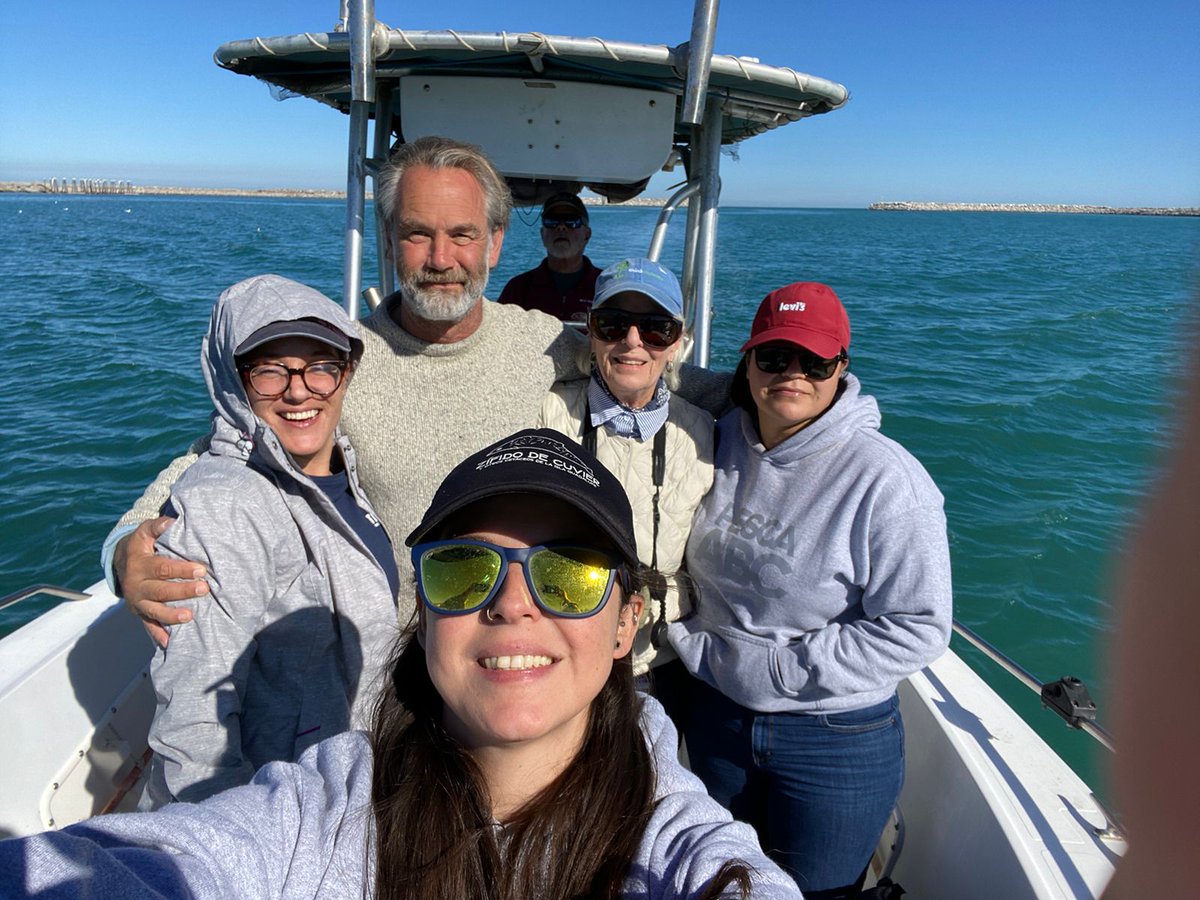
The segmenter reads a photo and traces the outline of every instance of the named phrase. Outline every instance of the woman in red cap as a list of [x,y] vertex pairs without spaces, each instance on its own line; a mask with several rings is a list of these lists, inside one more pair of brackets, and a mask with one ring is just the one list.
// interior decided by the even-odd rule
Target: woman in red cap
[[691,764],[717,799],[758,829],[764,848],[794,876],[808,899],[853,896],[904,781],[903,730],[896,695],[897,683],[938,657],[947,646],[951,622],[950,566],[942,495],[917,459],[879,432],[879,409],[849,369],[850,321],[836,294],[824,284],[796,283],[770,293],[760,305],[734,377],[733,395],[739,406],[718,421],[715,483],[696,515],[685,559],[700,592],[694,615],[670,626],[670,639],[689,671],[700,680],[683,726]]

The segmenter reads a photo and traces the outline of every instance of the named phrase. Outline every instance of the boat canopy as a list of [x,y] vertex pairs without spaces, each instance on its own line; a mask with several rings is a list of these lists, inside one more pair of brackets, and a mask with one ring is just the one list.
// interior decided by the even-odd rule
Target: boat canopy
[[[394,288],[394,272],[386,253],[377,253],[378,286],[362,291],[361,260],[366,176],[376,177],[395,144],[436,134],[479,145],[507,181],[518,206],[536,206],[556,192],[588,189],[613,202],[627,201],[642,193],[655,173],[683,165],[682,186],[664,202],[646,255],[657,260],[674,210],[688,205],[681,276],[685,316],[698,365],[707,365],[720,176],[720,149],[783,125],[840,108],[850,99],[844,86],[788,68],[764,65],[751,58],[712,54],[718,0],[696,0],[689,40],[674,47],[527,32],[475,32],[392,29],[374,19],[374,0],[342,0],[339,25],[332,31],[233,41],[219,46],[214,59],[223,68],[267,82],[276,97],[306,96],[349,114],[349,136],[344,301],[351,316],[358,316],[360,291],[372,307]],[[377,246],[386,246],[386,226],[376,209]]]
[[[532,204],[570,181],[615,200],[629,199],[642,191],[649,176],[669,163],[672,147],[686,152],[695,130],[679,116],[687,82],[688,44],[673,47],[526,32],[407,31],[376,24],[371,41],[376,87],[400,84],[392,99],[392,132],[406,140],[439,131],[440,118],[453,117],[455,136],[481,145],[513,185],[517,201]],[[731,145],[776,127],[840,108],[850,96],[842,85],[789,68],[764,65],[752,58],[712,55],[705,102],[721,109],[721,145]],[[270,83],[278,96],[303,95],[349,113],[352,104],[351,35],[346,30],[234,41],[219,46],[214,58],[221,67]],[[612,153],[612,129],[619,127],[621,153]],[[641,153],[630,147],[632,138],[648,135]],[[531,177],[555,182],[532,188],[523,181]]]

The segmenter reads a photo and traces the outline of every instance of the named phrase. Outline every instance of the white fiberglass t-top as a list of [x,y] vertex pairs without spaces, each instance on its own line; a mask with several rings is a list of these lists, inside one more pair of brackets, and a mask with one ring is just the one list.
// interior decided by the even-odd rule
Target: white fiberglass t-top
[[[542,34],[401,30],[374,22],[372,3],[350,2],[336,31],[227,42],[215,52],[219,66],[269,82],[277,96],[304,95],[351,115],[345,298],[359,297],[364,180],[386,157],[394,140],[409,141],[428,135],[442,135],[479,145],[509,182],[518,205],[537,205],[556,191],[588,189],[614,201],[626,200],[641,194],[653,173],[681,164],[687,176],[681,189],[666,203],[647,255],[657,259],[672,211],[690,197],[682,275],[686,313],[699,365],[706,365],[721,148],[795,121],[841,108],[850,97],[844,86],[787,68],[764,65],[750,58],[711,54],[718,5],[712,0],[698,0],[690,41],[675,47]],[[385,293],[392,289],[390,265],[380,258],[377,278]],[[373,148],[367,153],[368,120],[375,121]],[[346,300],[354,313],[358,300]]]

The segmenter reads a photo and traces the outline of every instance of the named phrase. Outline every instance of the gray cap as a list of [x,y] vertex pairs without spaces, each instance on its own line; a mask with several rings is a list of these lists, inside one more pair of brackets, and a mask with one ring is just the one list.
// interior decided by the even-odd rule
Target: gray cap
[[238,345],[234,355],[241,356],[275,339],[294,337],[314,339],[347,354],[351,351],[350,337],[339,330],[332,324],[313,318],[306,318],[297,320],[273,322],[258,329]]

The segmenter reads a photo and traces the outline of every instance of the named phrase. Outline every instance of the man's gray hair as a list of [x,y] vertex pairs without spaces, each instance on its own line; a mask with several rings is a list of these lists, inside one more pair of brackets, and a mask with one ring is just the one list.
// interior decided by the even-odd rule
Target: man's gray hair
[[489,229],[493,231],[508,227],[512,205],[512,195],[506,183],[480,148],[474,145],[439,136],[427,136],[399,146],[380,170],[375,187],[375,200],[390,232],[394,230],[394,219],[399,207],[399,184],[404,173],[412,166],[423,166],[437,170],[458,168],[469,172],[477,181],[485,196]]

